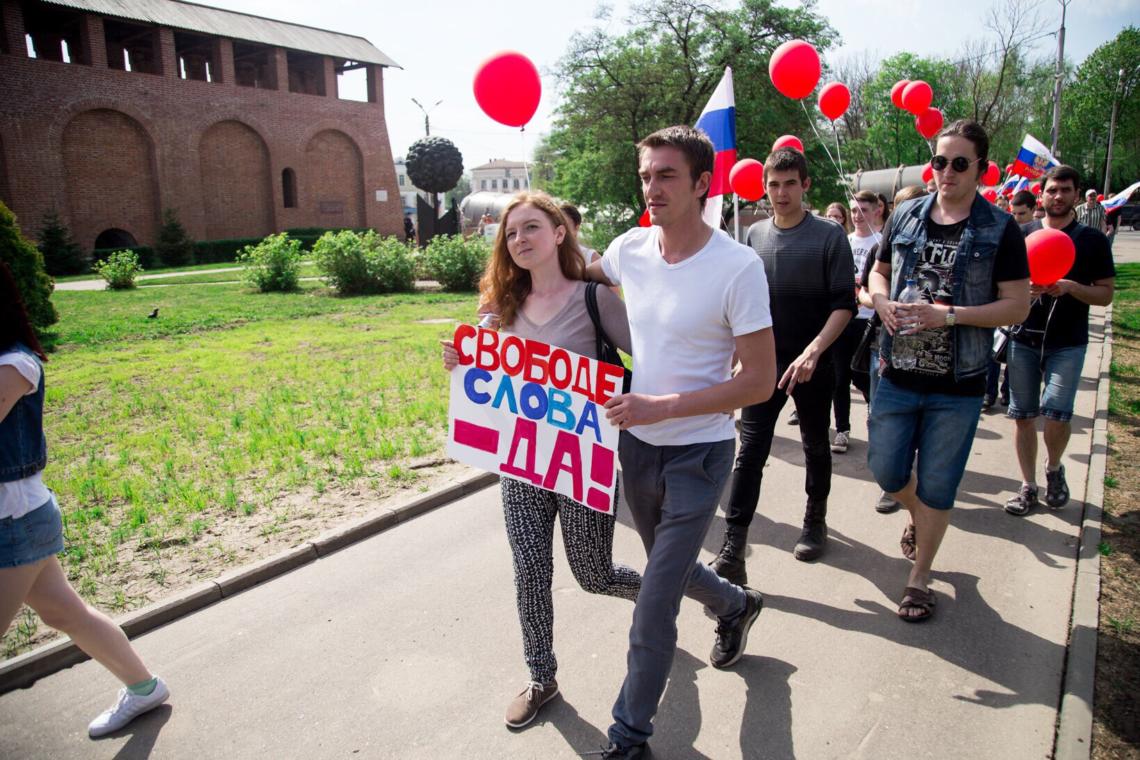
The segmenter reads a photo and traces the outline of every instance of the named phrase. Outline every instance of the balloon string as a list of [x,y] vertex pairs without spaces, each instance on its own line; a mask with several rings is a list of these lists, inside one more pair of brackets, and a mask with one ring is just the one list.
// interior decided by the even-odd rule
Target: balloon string
[[840,149],[840,144],[836,122],[833,119],[832,123],[833,133],[836,146],[836,155],[841,176],[841,177],[845,176],[845,172],[843,168],[843,164]]
[[527,150],[527,143],[526,139],[525,126],[520,129],[520,136],[522,147],[524,175],[525,177],[527,187],[527,191],[531,191],[531,181],[529,171],[529,158]]

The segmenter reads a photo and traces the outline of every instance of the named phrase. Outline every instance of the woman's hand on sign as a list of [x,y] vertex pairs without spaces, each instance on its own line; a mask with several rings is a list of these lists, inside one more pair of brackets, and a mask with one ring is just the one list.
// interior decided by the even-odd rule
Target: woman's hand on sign
[[443,365],[445,369],[449,372],[458,366],[459,360],[458,353],[452,340],[441,340]]
[[627,393],[610,398],[605,404],[607,418],[613,425],[623,430],[635,426],[652,424],[667,419],[667,398],[637,393]]

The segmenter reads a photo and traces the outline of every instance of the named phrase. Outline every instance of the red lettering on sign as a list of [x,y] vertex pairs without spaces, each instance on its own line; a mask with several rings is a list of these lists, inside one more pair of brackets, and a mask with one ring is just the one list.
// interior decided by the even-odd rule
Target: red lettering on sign
[[592,480],[609,488],[613,483],[615,469],[613,451],[595,443],[592,447],[591,466],[590,476]]
[[588,489],[586,504],[599,512],[608,513],[612,512],[612,499],[606,492],[592,487]]
[[493,454],[498,453],[499,431],[462,420],[456,419],[453,437],[457,443]]
[[459,365],[466,365],[471,364],[474,360],[472,356],[465,352],[465,347],[464,343],[469,339],[476,338],[477,330],[474,326],[467,324],[460,324],[456,329],[453,339],[454,346],[458,354]]
[[[583,490],[581,452],[578,437],[569,432],[560,430],[557,434],[549,468],[542,484],[545,489],[554,490],[560,473],[565,472],[570,473],[572,485],[572,497],[581,503]],[[569,462],[564,461],[569,457]]]
[[551,352],[551,357],[549,361],[549,381],[556,388],[560,390],[564,390],[570,385],[572,377],[572,369],[571,360],[569,354],[565,349],[557,348]]
[[[541,484],[544,479],[536,471],[537,426],[536,422],[521,417],[516,419],[515,428],[508,455],[507,461],[500,465],[500,472],[528,481],[537,486]],[[515,465],[520,446],[526,444],[526,460],[523,468]]]
[[576,393],[593,398],[592,377],[589,359],[579,355],[577,366],[574,374],[575,378],[572,389]]
[[603,405],[612,397],[620,394],[620,390],[624,376],[624,369],[604,362],[599,361],[597,366],[596,393],[595,399],[598,404]]
[[545,358],[550,353],[550,346],[538,341],[526,340],[527,364],[523,376],[526,381],[542,385],[546,384],[548,375],[547,362]]
[[513,335],[509,335],[502,341],[500,352],[503,371],[510,376],[517,376],[523,369],[526,357],[525,352],[525,345],[523,339]]
[[499,368],[499,358],[497,350],[499,339],[498,333],[492,330],[480,329],[478,332],[476,357],[475,362],[477,367],[493,372]]

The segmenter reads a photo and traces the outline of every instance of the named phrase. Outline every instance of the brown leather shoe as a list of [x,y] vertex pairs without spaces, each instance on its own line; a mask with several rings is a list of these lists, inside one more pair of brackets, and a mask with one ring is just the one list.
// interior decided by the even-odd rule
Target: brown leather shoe
[[541,708],[558,694],[558,688],[557,681],[552,681],[545,684],[533,681],[528,683],[525,689],[514,698],[508,707],[505,718],[506,725],[511,728],[522,728],[534,720]]

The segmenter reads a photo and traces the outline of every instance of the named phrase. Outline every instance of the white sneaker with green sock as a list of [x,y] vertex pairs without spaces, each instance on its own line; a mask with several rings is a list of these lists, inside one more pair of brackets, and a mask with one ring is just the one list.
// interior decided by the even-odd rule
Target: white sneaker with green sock
[[124,727],[135,718],[157,707],[169,698],[169,690],[165,682],[160,677],[156,677],[120,689],[116,702],[92,721],[89,725],[89,736],[94,739],[117,731]]

